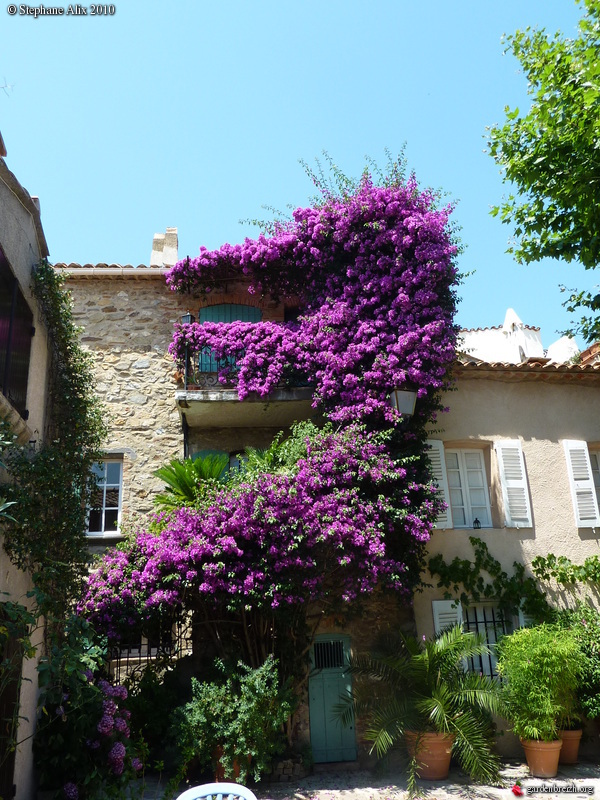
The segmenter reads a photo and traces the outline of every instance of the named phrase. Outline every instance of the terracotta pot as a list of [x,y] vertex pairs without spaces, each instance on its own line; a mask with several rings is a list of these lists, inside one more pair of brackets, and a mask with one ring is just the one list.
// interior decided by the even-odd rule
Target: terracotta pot
[[559,758],[559,763],[568,764],[573,764],[577,763],[578,757],[579,747],[583,732],[580,728],[576,730],[563,730],[559,731],[559,735],[562,741],[562,746]]
[[418,750],[416,755],[419,777],[426,780],[435,780],[447,778],[449,771],[452,747],[454,742],[455,736],[451,734],[405,732],[406,745],[411,759],[415,754],[418,739]]
[[558,771],[558,765],[560,753],[562,746],[562,739],[548,742],[533,740],[527,740],[521,739],[521,743],[524,749],[528,766],[531,774],[534,777],[548,778],[555,777]]

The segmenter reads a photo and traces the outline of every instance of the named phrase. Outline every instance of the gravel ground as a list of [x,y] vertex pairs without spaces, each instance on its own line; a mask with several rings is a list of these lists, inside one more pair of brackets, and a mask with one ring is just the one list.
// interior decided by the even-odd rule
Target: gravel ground
[[[511,788],[517,781],[521,782],[524,797],[536,796],[541,800],[565,800],[571,796],[580,797],[594,795],[600,800],[600,764],[584,762],[574,766],[561,766],[557,778],[544,780],[529,777],[527,765],[517,762],[507,762],[502,772],[504,787],[479,786],[471,784],[468,777],[458,770],[451,770],[449,777],[446,781],[420,781],[425,800],[515,800]],[[292,783],[280,784],[259,784],[254,790],[258,800],[407,800],[406,781],[403,773],[392,772],[382,775],[364,771],[349,771],[340,769],[311,775]],[[144,793],[144,800],[163,800],[164,786],[152,775],[147,781]],[[180,792],[188,787],[181,785]]]

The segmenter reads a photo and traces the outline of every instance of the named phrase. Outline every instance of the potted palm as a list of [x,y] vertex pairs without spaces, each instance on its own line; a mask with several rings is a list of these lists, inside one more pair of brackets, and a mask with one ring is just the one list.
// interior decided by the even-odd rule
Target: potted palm
[[354,659],[350,669],[358,678],[353,696],[342,712],[342,721],[350,721],[352,714],[366,715],[367,727],[365,738],[372,743],[372,749],[380,758],[396,745],[404,745],[409,755],[409,789],[414,795],[417,778],[434,779],[447,777],[451,755],[455,755],[461,766],[475,780],[490,783],[498,782],[499,761],[493,750],[494,729],[491,717],[502,709],[497,681],[484,675],[468,671],[465,666],[469,658],[489,652],[483,638],[456,626],[435,638],[419,640],[403,635],[390,652]]
[[502,691],[507,717],[511,721],[513,730],[521,739],[531,774],[536,777],[554,777],[557,773],[562,741],[558,733],[561,723],[575,706],[575,702],[581,659],[580,649],[573,632],[555,624],[544,624],[529,628],[523,628],[502,639],[498,646],[498,671],[503,679]]

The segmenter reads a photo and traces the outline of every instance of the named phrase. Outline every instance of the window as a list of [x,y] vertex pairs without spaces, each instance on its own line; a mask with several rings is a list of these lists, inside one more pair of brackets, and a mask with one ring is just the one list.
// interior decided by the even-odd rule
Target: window
[[23,419],[29,418],[26,406],[31,344],[31,340],[34,332],[32,313],[20,289],[17,281],[2,250],[0,248],[0,390],[17,410]]
[[576,523],[579,528],[592,528],[600,526],[600,518],[598,492],[600,483],[600,464],[597,452],[590,453],[586,442],[578,440],[564,440],[563,442]]
[[[449,507],[437,517],[436,527],[442,529],[461,528],[486,527],[492,527],[491,511],[488,488],[489,479],[486,475],[484,449],[458,449],[445,446],[443,442],[436,440],[429,440],[430,450],[429,455],[433,477],[438,486],[442,497]],[[524,460],[520,440],[501,440],[494,445],[504,507],[504,525],[508,528],[532,527],[532,516]]]
[[445,461],[449,491],[449,498],[454,526],[462,528],[466,527],[473,528],[477,520],[482,527],[491,527],[491,516],[482,450],[447,450],[445,452]]
[[455,604],[451,599],[432,602],[435,634],[439,634],[445,629],[456,624],[462,623],[463,630],[483,635],[486,643],[490,649],[490,653],[469,659],[465,665],[467,669],[490,676],[497,676],[497,659],[495,653],[495,645],[502,635],[511,633],[514,627],[512,619],[507,619],[494,603],[481,603],[473,604],[463,608],[459,603]]
[[590,451],[590,460],[593,479],[596,497],[599,507],[600,505],[600,453],[596,451]]
[[107,460],[93,465],[93,475],[96,483],[92,493],[91,505],[89,511],[88,536],[105,536],[118,535],[121,514],[122,492],[122,460]]
[[242,472],[243,469],[248,460],[248,456],[246,455],[244,451],[235,451],[229,455],[229,470],[230,474]]

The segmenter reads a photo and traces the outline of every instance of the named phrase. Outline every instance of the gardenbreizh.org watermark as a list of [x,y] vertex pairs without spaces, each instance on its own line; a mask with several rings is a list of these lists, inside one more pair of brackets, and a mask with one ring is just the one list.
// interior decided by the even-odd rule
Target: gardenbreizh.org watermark
[[595,788],[593,784],[560,783],[542,783],[529,786],[522,786],[520,782],[516,782],[513,786],[511,790],[516,796],[543,794],[593,795],[595,792]]

